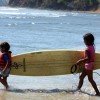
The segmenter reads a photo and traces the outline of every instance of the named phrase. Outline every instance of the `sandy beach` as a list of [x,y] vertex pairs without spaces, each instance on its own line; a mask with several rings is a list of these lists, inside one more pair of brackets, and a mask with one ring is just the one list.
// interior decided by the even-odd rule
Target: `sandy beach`
[[100,8],[94,11],[90,11],[90,13],[96,13],[100,14]]
[[74,11],[76,12],[83,13],[87,13],[96,14],[100,14],[100,8],[94,11],[93,10],[89,11]]

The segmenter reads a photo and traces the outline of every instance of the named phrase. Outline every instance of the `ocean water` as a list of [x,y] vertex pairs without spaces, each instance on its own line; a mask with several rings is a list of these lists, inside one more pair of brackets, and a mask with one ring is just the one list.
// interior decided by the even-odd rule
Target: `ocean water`
[[[95,38],[96,52],[100,52],[100,14],[83,13],[73,12],[61,11],[41,10],[37,9],[21,8],[1,7],[0,8],[0,41],[5,41],[9,42],[11,46],[11,50],[13,53],[13,55],[28,52],[40,50],[59,49],[64,49],[79,50],[83,50],[85,47],[84,43],[82,38],[85,33],[90,32],[94,34]],[[40,89],[72,89],[77,87],[79,74],[75,75],[64,75],[39,77],[37,76],[28,77],[24,76],[18,76],[10,75],[8,79],[8,81],[9,85],[13,88],[20,89],[33,89],[31,90]],[[97,84],[98,85],[100,86],[100,76],[94,73],[94,77]],[[89,82],[88,82],[86,77],[85,81],[86,80],[84,84],[83,89],[88,89],[88,86],[91,86]],[[100,69],[95,71],[96,72],[100,73]],[[0,83],[0,88],[4,88],[3,87]]]
[[0,0],[0,6],[7,6],[9,2],[9,0]]

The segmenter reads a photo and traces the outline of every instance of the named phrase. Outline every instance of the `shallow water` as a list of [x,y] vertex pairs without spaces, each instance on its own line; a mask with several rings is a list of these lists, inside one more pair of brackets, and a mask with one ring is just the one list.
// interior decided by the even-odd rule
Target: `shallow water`
[[[100,14],[96,14],[80,13],[75,12],[57,11],[42,10],[34,9],[20,8],[0,7],[0,41],[8,41],[11,45],[11,51],[12,51],[14,55],[25,52],[28,52],[36,50],[62,49],[66,49],[81,50],[85,48],[85,46],[83,43],[82,37],[85,33],[90,32],[94,33],[95,38],[96,52],[100,52],[100,36],[99,38],[100,30]],[[71,89],[75,88],[78,83],[78,76],[80,75],[63,75],[59,76],[39,77],[33,77],[17,76],[9,75],[11,76],[7,79],[9,83],[12,88],[23,89],[50,89]],[[86,77],[85,81],[86,80],[83,87],[83,90],[87,88],[88,90],[88,86],[91,86],[89,82],[88,82]],[[95,82],[96,80],[97,85],[100,85],[100,81],[99,79],[100,77],[96,74],[94,74]],[[0,88],[3,88],[1,84],[0,83]],[[100,70],[96,71],[96,72],[100,73]]]

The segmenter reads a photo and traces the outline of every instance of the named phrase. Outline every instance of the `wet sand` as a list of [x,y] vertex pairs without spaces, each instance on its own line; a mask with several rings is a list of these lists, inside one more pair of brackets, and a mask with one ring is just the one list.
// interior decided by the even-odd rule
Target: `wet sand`
[[33,93],[35,92],[29,93],[20,93],[10,92],[4,91],[0,91],[0,100],[99,100],[100,98],[100,97],[95,96],[91,96],[87,94],[79,92],[71,93],[62,92],[58,93],[60,92],[56,93]]
[[[57,89],[50,91],[52,90],[31,90],[33,91],[29,90],[13,89],[7,91],[3,89],[0,89],[0,100],[99,100],[100,98],[99,96],[95,96],[95,93],[92,87],[90,87],[85,91],[74,91],[58,90]],[[92,91],[92,93],[89,92]],[[99,88],[100,90],[100,87]]]

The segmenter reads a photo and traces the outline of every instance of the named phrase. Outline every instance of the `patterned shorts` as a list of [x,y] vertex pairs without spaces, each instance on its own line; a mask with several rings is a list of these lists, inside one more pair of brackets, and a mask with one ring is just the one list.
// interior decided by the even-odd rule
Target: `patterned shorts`
[[1,69],[0,72],[0,77],[8,77],[10,73],[10,70],[12,69],[8,68],[4,71],[3,73]]

